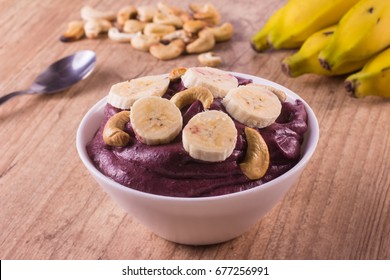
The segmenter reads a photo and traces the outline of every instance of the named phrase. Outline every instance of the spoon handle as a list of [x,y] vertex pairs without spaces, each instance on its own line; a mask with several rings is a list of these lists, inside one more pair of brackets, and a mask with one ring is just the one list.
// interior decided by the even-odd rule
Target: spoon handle
[[12,92],[10,93],[0,97],[0,105],[4,103],[10,99],[16,96],[27,94],[33,93],[33,91],[29,90],[20,90],[22,91],[18,91]]

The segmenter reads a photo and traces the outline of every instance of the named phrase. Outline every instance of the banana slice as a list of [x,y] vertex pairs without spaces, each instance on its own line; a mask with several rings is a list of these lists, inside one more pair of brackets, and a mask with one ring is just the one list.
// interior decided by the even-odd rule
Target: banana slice
[[268,147],[265,141],[259,132],[253,128],[245,127],[245,134],[247,142],[247,149],[245,157],[242,163],[239,165],[242,171],[249,179],[254,180],[262,178],[265,174],[269,166],[270,161],[270,157]]
[[107,98],[107,102],[113,106],[117,108],[124,109],[130,109],[134,102],[139,99],[143,97],[152,96],[156,96],[160,97],[166,93],[169,83],[169,78],[161,75],[156,75],[154,76],[147,76],[130,80],[130,81],[121,82],[114,85],[111,88]]
[[230,90],[222,102],[229,114],[238,121],[250,127],[262,128],[268,126],[274,122],[281,112],[281,103],[278,97],[270,91],[262,87],[251,85],[246,85]]
[[210,110],[198,114],[193,117],[184,128],[182,137],[184,149],[188,152],[190,156],[196,159],[212,162],[216,162],[223,161],[231,155],[235,147],[237,139],[237,130],[233,121],[227,114],[220,111]]
[[252,84],[254,83],[248,85],[261,87],[263,88],[270,91],[276,95],[279,99],[281,102],[285,102],[287,98],[287,96],[285,92],[274,87],[268,85],[260,84]]
[[182,116],[180,110],[171,102],[167,99],[155,96],[150,96],[148,97],[141,98],[134,102],[130,112],[130,118],[132,127],[138,140],[148,145],[156,145],[169,143],[179,134],[182,128]]
[[209,89],[212,93],[215,98],[220,98],[226,96],[229,90],[238,87],[238,80],[232,75],[224,71],[217,69],[209,67],[194,67],[188,69],[182,77],[182,81],[185,87],[189,88],[196,86],[201,86]]

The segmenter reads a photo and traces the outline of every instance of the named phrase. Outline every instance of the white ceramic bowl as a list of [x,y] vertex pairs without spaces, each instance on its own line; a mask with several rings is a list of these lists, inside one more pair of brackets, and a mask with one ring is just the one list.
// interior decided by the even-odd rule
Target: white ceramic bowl
[[314,152],[319,138],[319,129],[317,120],[312,110],[305,101],[296,94],[286,88],[267,80],[252,76],[239,73],[231,72],[232,74],[245,78],[251,79],[255,82],[273,86],[282,90],[287,94],[289,102],[298,99],[303,100],[308,116],[308,130],[305,135],[305,139],[302,149],[302,157],[298,164],[286,173],[279,177],[269,182],[251,189],[236,193],[220,196],[200,198],[183,198],[160,196],[142,192],[123,186],[104,175],[96,169],[86,152],[86,145],[91,140],[98,129],[103,116],[103,112],[106,101],[106,97],[101,100],[89,110],[82,120],[77,132],[77,150],[82,161],[90,173],[103,189],[107,193],[127,212],[159,236],[171,241],[183,244],[198,245],[212,244],[226,241],[234,238],[244,233],[272,208],[297,181]]

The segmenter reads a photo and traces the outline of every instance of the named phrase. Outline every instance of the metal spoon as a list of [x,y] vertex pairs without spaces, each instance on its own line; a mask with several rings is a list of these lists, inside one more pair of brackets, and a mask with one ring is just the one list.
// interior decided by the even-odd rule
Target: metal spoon
[[27,90],[16,91],[0,97],[0,105],[13,97],[26,94],[50,94],[60,92],[87,77],[94,69],[96,62],[96,57],[95,52],[89,50],[77,51],[72,55],[62,58],[51,65],[35,79],[31,86]]

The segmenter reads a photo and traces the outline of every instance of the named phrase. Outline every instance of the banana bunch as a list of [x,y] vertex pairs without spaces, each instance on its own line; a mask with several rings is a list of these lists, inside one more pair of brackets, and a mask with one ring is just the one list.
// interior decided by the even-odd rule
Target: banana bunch
[[345,74],[361,69],[363,67],[367,60],[363,60],[350,63],[341,63],[331,69],[325,69],[321,64],[318,58],[320,51],[328,44],[337,28],[337,24],[321,30],[312,35],[304,42],[299,51],[292,55],[285,58],[282,63],[282,69],[285,74],[291,77],[297,77],[304,74],[311,73],[320,75],[331,76]]
[[[352,1],[323,0],[319,1],[311,0],[306,1],[290,0],[286,5],[274,13],[262,29],[252,37],[251,43],[255,50],[260,51],[270,49],[300,48],[296,53],[284,59],[282,63],[282,71],[290,77],[296,77],[308,73],[330,76],[349,74],[364,68],[360,73],[347,78],[346,88],[358,97],[369,95],[377,95],[390,98],[390,90],[381,90],[373,84],[385,84],[386,78],[383,69],[388,59],[386,53],[381,57],[380,53],[390,46],[390,35],[388,26],[390,26],[390,0],[362,0]],[[380,77],[376,74],[379,70],[384,74]],[[386,61],[381,63],[376,62],[379,58]],[[373,74],[367,76],[362,74],[368,72]],[[361,87],[362,79],[365,85]]]
[[263,51],[269,49],[275,49],[294,48],[298,47],[312,34],[324,28],[337,23],[346,12],[355,4],[360,0],[304,0],[289,0],[287,4],[273,14],[262,29],[252,37],[251,42],[254,49],[258,51]]

